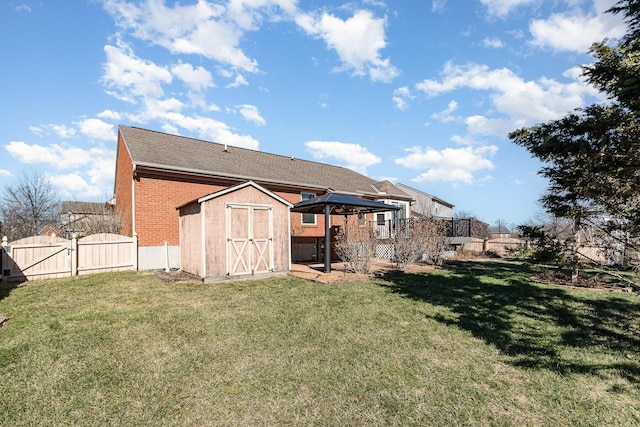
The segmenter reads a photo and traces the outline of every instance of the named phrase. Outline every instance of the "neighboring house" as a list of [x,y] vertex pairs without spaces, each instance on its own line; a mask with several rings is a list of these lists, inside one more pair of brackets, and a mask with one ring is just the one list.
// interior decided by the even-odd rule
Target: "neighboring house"
[[98,232],[113,231],[115,230],[100,230],[105,227],[102,225],[106,222],[113,223],[114,207],[111,203],[80,202],[74,201],[63,201],[61,204],[60,215],[57,223],[50,223],[43,227],[39,234],[70,239],[75,235],[92,234]]
[[48,224],[44,227],[43,227],[39,234],[42,235],[50,236],[55,237],[59,237],[64,236],[64,234],[59,228],[59,227],[53,224]]
[[[199,206],[207,210],[206,196],[225,194],[220,200],[230,196],[221,192],[250,182],[271,198],[294,204],[303,200],[331,192],[340,192],[403,206],[406,217],[411,215],[411,197],[387,181],[379,182],[346,168],[190,138],[121,125],[118,134],[116,173],[114,191],[115,211],[123,223],[122,233],[130,236],[137,235],[139,246],[139,269],[180,268],[180,216]],[[325,229],[323,215],[290,213],[291,261],[320,261],[321,247]],[[345,220],[340,216],[332,216],[330,226],[343,226]],[[242,187],[235,195],[240,198],[249,188]],[[360,218],[365,222],[375,219],[370,213],[367,218]],[[355,225],[359,220],[355,214],[351,220]]]
[[413,197],[415,201],[411,208],[412,212],[415,217],[427,216],[431,216],[443,218],[452,218],[454,205],[428,193],[424,192],[401,183],[394,185],[407,194]]
[[503,225],[499,225],[501,226],[490,226],[489,228],[489,232],[490,234],[492,239],[504,238],[508,238],[513,237],[512,235],[512,231],[507,227]]
[[63,232],[59,236],[69,239],[76,235],[106,231],[115,231],[113,230],[100,230],[105,222],[110,222],[114,214],[114,206],[109,203],[83,202],[72,201],[63,201],[61,205],[60,224],[57,228]]

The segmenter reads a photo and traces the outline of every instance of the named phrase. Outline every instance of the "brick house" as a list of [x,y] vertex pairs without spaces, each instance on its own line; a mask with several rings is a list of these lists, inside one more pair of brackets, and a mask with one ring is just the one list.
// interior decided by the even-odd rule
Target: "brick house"
[[[120,125],[118,135],[115,184],[114,189],[115,212],[123,223],[122,233],[130,236],[137,235],[139,246],[139,269],[180,268],[180,256],[179,207],[205,196],[250,181],[292,204],[330,192],[346,193],[399,206],[403,216],[409,217],[413,198],[388,181],[379,182],[346,168],[304,160],[133,127]],[[293,213],[290,214],[291,261],[320,261],[322,240],[324,235],[324,219],[322,215]],[[332,216],[330,225],[335,228],[344,224],[343,216]],[[374,220],[373,215],[366,218],[350,218],[356,226]]]

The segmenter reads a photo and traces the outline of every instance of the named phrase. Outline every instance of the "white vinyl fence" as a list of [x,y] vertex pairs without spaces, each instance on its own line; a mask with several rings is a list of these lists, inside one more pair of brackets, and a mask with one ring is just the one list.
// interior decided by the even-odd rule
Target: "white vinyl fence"
[[138,266],[136,237],[130,237],[106,233],[92,235],[79,239],[74,238],[70,240],[52,236],[33,236],[10,242],[3,238],[0,250],[0,281],[22,281],[68,277],[92,273],[137,270]]

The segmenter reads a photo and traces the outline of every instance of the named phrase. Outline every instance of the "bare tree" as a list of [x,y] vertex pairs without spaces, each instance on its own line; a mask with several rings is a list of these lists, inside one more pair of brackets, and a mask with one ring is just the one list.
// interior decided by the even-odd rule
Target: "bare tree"
[[28,173],[24,171],[18,182],[14,185],[6,186],[0,199],[0,214],[3,224],[3,234],[7,236],[9,240],[14,240],[29,236],[38,234],[43,227],[49,223],[56,223],[59,210],[59,202],[51,182],[41,173],[34,172]]

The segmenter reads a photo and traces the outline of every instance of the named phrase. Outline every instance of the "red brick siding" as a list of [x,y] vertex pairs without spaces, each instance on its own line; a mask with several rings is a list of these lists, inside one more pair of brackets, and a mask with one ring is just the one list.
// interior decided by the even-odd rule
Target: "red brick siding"
[[140,246],[163,246],[165,241],[170,245],[175,246],[179,245],[179,213],[176,208],[185,203],[225,188],[218,185],[177,181],[155,177],[140,176],[135,184],[136,202],[136,232],[138,236]]
[[117,157],[115,183],[114,190],[114,195],[116,199],[115,212],[120,218],[123,223],[121,234],[129,236],[132,236],[132,191],[132,178],[133,166],[125,145],[120,134],[118,136]]
[[[302,214],[298,213],[291,213],[291,220],[292,236],[297,237],[324,237],[324,214],[317,215],[316,225],[312,225],[302,224]],[[281,192],[277,192],[278,195],[293,204],[299,203],[302,199],[301,196],[301,192],[287,193]],[[332,225],[336,223],[336,218],[332,217],[331,221]]]
[[[179,214],[176,207],[205,195],[227,188],[226,186],[177,180],[156,176],[140,175],[135,184],[136,206],[136,232],[138,236],[140,246],[163,246],[165,241],[170,245],[179,245]],[[298,236],[313,237],[322,237],[324,233],[324,215],[318,215],[318,224],[314,226],[302,226],[300,213],[291,213],[291,225],[298,224],[296,231],[301,232]],[[301,198],[300,193],[275,192],[277,195],[293,204],[299,202]],[[342,217],[334,217],[331,223],[342,224]]]

